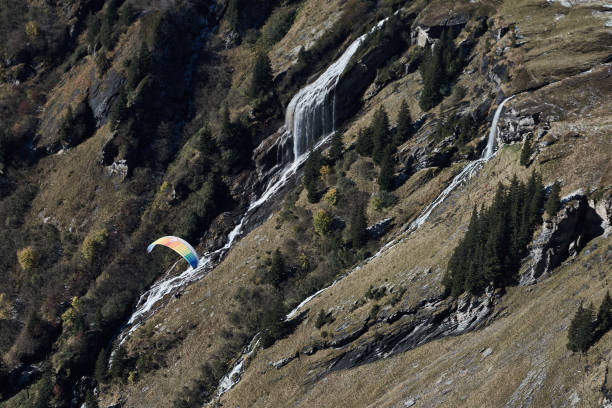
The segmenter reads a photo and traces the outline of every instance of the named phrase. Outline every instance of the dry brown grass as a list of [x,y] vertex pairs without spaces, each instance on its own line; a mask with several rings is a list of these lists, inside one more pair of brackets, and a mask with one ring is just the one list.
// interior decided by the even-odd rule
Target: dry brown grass
[[[221,399],[225,406],[399,407],[406,399],[415,398],[417,407],[443,406],[488,407],[504,406],[516,391],[518,397],[509,405],[516,406],[532,396],[533,406],[558,405],[570,399],[575,390],[582,406],[598,398],[596,390],[603,380],[602,361],[610,354],[612,335],[606,335],[584,359],[565,350],[566,327],[579,300],[600,302],[610,276],[609,239],[599,238],[588,246],[594,251],[558,269],[550,279],[531,287],[511,288],[496,309],[500,316],[484,329],[458,337],[439,340],[394,357],[316,380],[328,360],[342,351],[327,350],[295,360],[279,371],[268,365],[322,339],[319,330],[314,329],[314,318],[319,309],[332,310],[336,321],[324,329],[336,336],[339,325],[349,323],[347,331],[360,326],[374,301],[351,311],[354,302],[362,298],[369,286],[394,285],[408,289],[397,308],[409,306],[441,291],[440,281],[450,254],[465,230],[472,206],[490,202],[498,181],[507,182],[515,173],[524,181],[532,170],[518,166],[520,145],[506,146],[465,186],[459,188],[433,214],[421,229],[380,256],[359,268],[309,304],[310,313],[293,334],[265,350],[259,350],[251,360],[241,382]],[[138,383],[119,390],[116,386],[103,393],[105,403],[113,402],[119,393],[127,396],[129,406],[169,406],[169,399],[198,375],[198,367],[215,353],[221,328],[227,325],[228,300],[239,285],[249,284],[256,262],[281,245],[290,234],[288,222],[277,230],[275,216],[243,238],[215,270],[158,313],[146,325],[173,332],[188,332],[186,339],[167,355],[168,367],[144,376]],[[531,39],[528,45],[512,50],[511,58],[527,67],[537,79],[554,79],[599,60],[600,50],[591,50],[579,61],[574,46],[567,54],[559,53],[568,43],[579,44],[596,20],[582,10],[569,10],[569,15],[550,29],[551,17],[559,5],[545,7],[528,0],[496,4],[505,22],[518,22],[520,32]],[[575,97],[576,103],[590,106],[588,112],[578,110],[554,125],[552,132],[581,128],[585,134],[571,145],[570,139],[561,139],[557,145],[564,155],[535,167],[548,183],[565,173],[564,194],[578,187],[607,186],[612,178],[606,158],[610,158],[609,106],[604,98],[611,93],[606,89],[597,99]],[[438,173],[428,168],[416,174],[395,192],[400,203],[382,213],[368,212],[369,222],[390,215],[407,222],[438,194],[463,164],[457,164]],[[329,7],[337,12],[339,3],[314,0],[306,2],[289,34],[270,53],[276,71],[282,70],[290,61],[297,42],[315,38],[316,33],[305,29],[331,23],[335,14],[323,12]],[[400,100],[407,98],[414,119],[421,114],[417,104],[418,72],[391,84],[366,103],[362,111],[343,136],[347,145],[360,126],[366,126],[377,106],[385,106],[393,123]],[[557,104],[584,89],[579,82],[574,91],[567,87],[517,98],[508,105],[518,107],[531,96],[537,105]],[[354,163],[348,174],[365,192],[376,192],[375,180],[359,176]],[[480,79],[477,73],[463,76],[459,82],[469,88]],[[226,56],[237,62],[249,55],[247,50],[234,50]],[[313,210],[323,205],[308,205],[303,192],[297,204]],[[138,343],[138,330],[128,343],[128,349]],[[490,346],[494,352],[483,360],[481,351]],[[365,337],[387,328],[382,326],[372,329]],[[555,153],[555,144],[540,155]],[[584,375],[584,364],[588,361],[592,368]],[[540,368],[545,375],[537,381]],[[569,31],[580,34],[570,38]]]

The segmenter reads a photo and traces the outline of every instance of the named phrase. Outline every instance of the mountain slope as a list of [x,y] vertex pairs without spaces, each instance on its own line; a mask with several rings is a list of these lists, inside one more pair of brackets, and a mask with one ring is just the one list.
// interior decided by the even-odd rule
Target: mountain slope
[[[130,21],[115,25],[117,45],[104,51],[109,64],[101,75],[93,52],[47,78],[45,105],[36,112],[34,128],[20,135],[36,147],[24,163],[12,141],[2,176],[2,216],[15,234],[5,265],[8,319],[0,316],[5,332],[2,347],[10,370],[7,407],[46,402],[54,406],[77,405],[91,392],[102,406],[199,406],[210,401],[227,406],[589,406],[606,400],[610,334],[602,334],[584,356],[566,349],[568,326],[580,303],[598,306],[607,290],[612,250],[609,236],[612,139],[610,71],[611,11],[603,2],[485,1],[383,2],[306,0],[264,3],[258,8],[237,0],[208,5],[130,2],[138,11]],[[499,182],[508,186],[514,176],[525,183],[535,170],[547,187],[558,181],[563,205],[557,217],[542,213],[512,284],[452,298],[444,284],[451,256],[469,228],[472,211],[494,204]],[[155,235],[172,233],[191,239],[204,257],[199,269],[190,272],[170,254],[144,257],[144,247]],[[307,94],[295,115],[282,116],[293,96],[325,72],[353,43],[355,52],[332,83]],[[260,55],[267,54],[274,77],[266,94],[252,95],[251,70]],[[330,136],[321,159],[308,151],[330,125],[341,136],[342,150],[335,158]],[[143,314],[142,294],[154,281],[159,289],[178,279],[185,282],[159,295]],[[367,229],[363,246],[353,239],[356,208],[363,207]],[[412,121],[411,134],[398,136],[398,114],[405,99]],[[69,102],[88,130],[82,139],[64,116]],[[16,253],[31,245],[41,262],[29,270]],[[378,183],[386,159],[391,161],[392,188],[386,191]],[[37,187],[22,208],[10,201],[23,196],[21,178]],[[41,316],[47,337],[34,334],[31,313]],[[21,85],[3,85],[3,95],[36,85],[31,77]],[[526,141],[533,147],[527,167],[519,164]],[[493,157],[482,156],[490,135],[497,149]],[[388,156],[379,137],[397,139]],[[436,49],[447,65],[433,71]],[[102,20],[113,4],[94,7]],[[381,127],[381,107],[387,112],[390,124]],[[310,140],[299,159],[295,146]],[[59,249],[50,247],[51,234],[59,237]],[[363,151],[366,138],[373,139],[370,153]],[[38,228],[50,235],[31,240]],[[85,29],[77,44],[88,46]],[[11,225],[12,211],[24,220]],[[147,67],[144,74],[132,70],[139,64]],[[353,42],[372,29],[361,45]],[[434,103],[423,103],[430,92]]]

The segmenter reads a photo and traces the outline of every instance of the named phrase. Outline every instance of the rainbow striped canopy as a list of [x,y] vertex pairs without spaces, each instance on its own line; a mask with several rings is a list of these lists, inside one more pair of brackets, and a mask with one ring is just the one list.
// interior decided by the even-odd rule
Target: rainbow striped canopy
[[152,243],[147,247],[147,251],[149,254],[156,245],[162,245],[172,249],[180,255],[195,269],[198,265],[199,259],[197,254],[193,247],[189,243],[182,239],[174,236],[165,236],[158,239]]

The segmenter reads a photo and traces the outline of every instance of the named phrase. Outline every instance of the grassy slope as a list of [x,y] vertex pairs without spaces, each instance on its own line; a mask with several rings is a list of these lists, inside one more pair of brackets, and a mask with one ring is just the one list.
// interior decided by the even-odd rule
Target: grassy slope
[[[313,384],[312,378],[337,351],[324,351],[295,361],[278,371],[268,365],[321,338],[314,326],[314,318],[319,309],[334,310],[335,322],[326,330],[331,331],[345,322],[356,328],[368,313],[373,301],[350,312],[352,302],[362,297],[370,285],[398,285],[408,290],[397,308],[413,304],[440,291],[439,282],[450,254],[465,228],[473,203],[490,202],[497,181],[507,181],[514,172],[525,178],[529,171],[518,167],[519,145],[503,148],[471,183],[454,193],[416,234],[349,276],[310,304],[308,317],[291,336],[256,354],[239,385],[223,398],[225,406],[393,406],[412,396],[420,406],[502,406],[518,390],[513,406],[520,405],[520,398],[533,398],[532,402],[538,405],[555,397],[566,401],[576,392],[581,399],[597,399],[596,390],[603,378],[599,357],[608,353],[611,345],[609,335],[603,338],[584,360],[565,351],[565,329],[578,301],[585,298],[598,303],[602,296],[610,262],[608,250],[610,239],[599,238],[595,243],[599,246],[589,256],[581,255],[576,262],[560,268],[550,279],[534,287],[512,288],[497,309],[502,316],[485,329],[458,337],[440,340],[387,360],[330,375]],[[186,339],[168,354],[168,367],[146,375],[135,385],[119,389],[115,387],[103,396],[108,403],[122,393],[132,406],[169,406],[168,397],[195,378],[198,367],[214,353],[220,330],[226,323],[227,300],[239,285],[248,283],[259,257],[281,245],[289,233],[287,224],[277,231],[275,216],[238,243],[219,267],[147,323],[159,337],[165,332],[185,332]],[[610,155],[610,129],[600,125],[609,123],[609,89],[587,99],[580,99],[581,92],[560,84],[514,100],[510,106],[553,104],[553,97],[560,94],[591,106],[591,117],[586,120],[576,111],[552,127],[559,132],[560,141],[539,154],[559,157],[555,149],[563,150],[562,158],[554,159],[538,167],[547,182],[563,175],[567,182],[562,193],[568,193],[576,188],[609,186],[612,179],[606,160]],[[568,12],[569,16],[556,24],[556,31],[563,33],[573,29],[574,18],[581,18],[582,26],[603,29],[603,22],[590,14],[554,5],[547,7],[526,2],[504,2],[501,8],[506,23],[519,21],[519,32],[529,34],[529,46],[511,50],[513,58],[522,59],[512,73],[527,65],[537,79],[559,79],[601,59],[601,49],[593,50],[581,56],[579,65],[563,54],[548,64],[550,55],[536,50],[557,45],[558,37],[545,35],[556,9]],[[430,169],[416,175],[397,191],[401,203],[388,212],[403,222],[409,220],[440,191],[460,166],[456,165],[443,171],[425,184],[431,175]],[[420,76],[416,73],[389,85],[366,105],[360,116],[345,134],[345,142],[349,142],[354,131],[381,103],[388,109],[393,123],[397,104],[404,97],[408,99],[414,117],[418,117],[415,96]],[[373,191],[374,182],[356,172],[357,161],[348,172],[362,191]],[[570,145],[565,132],[579,125],[587,134]],[[582,372],[587,359],[592,366],[588,379]],[[490,346],[494,352],[484,360],[480,352]],[[127,346],[133,347],[139,344],[139,330]],[[384,216],[370,210],[368,215],[371,222]],[[468,76],[460,80],[467,84],[474,80]],[[281,66],[283,62],[275,59],[273,50],[274,66]],[[432,273],[421,273],[430,266]]]

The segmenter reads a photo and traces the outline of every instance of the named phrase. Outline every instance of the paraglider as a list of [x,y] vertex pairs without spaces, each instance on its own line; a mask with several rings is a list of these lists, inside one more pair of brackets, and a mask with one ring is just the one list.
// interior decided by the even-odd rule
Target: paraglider
[[189,243],[182,239],[174,236],[165,236],[158,239],[152,243],[147,247],[147,252],[150,253],[156,245],[162,245],[172,249],[180,255],[195,269],[198,265],[199,259],[197,254],[193,247]]

